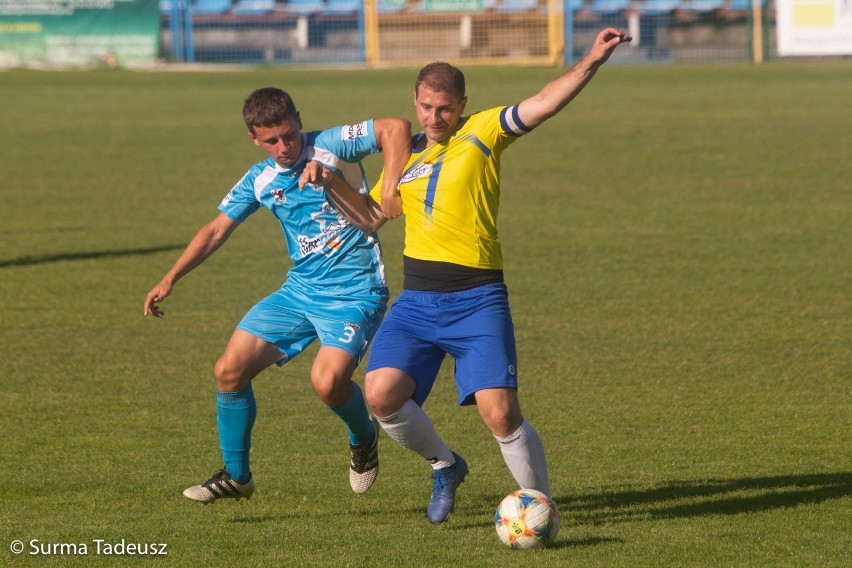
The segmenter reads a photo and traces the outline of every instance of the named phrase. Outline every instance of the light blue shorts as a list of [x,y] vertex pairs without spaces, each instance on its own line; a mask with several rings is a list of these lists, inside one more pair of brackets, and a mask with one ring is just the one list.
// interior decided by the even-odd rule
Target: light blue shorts
[[386,299],[381,297],[367,297],[351,298],[308,294],[286,283],[280,289],[263,299],[247,312],[236,328],[276,345],[284,356],[277,365],[283,365],[306,349],[318,337],[322,346],[337,347],[349,353],[358,363],[362,359],[381,321],[387,306]]
[[404,290],[395,301],[376,335],[367,366],[367,371],[388,367],[401,370],[414,378],[417,384],[413,400],[421,406],[430,393],[445,355],[449,354],[455,361],[455,377],[460,405],[475,404],[474,394],[480,390],[491,388],[517,388],[517,358],[513,324],[509,308],[507,289],[504,284],[490,284],[459,292],[442,293]]

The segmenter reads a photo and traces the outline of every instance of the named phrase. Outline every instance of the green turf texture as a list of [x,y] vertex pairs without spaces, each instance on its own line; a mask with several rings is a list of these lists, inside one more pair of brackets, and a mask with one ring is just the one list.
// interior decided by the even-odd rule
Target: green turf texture
[[[160,321],[142,317],[143,300],[228,190],[262,154],[248,139],[240,114],[243,99],[252,89],[273,84],[291,91],[309,130],[386,115],[413,119],[413,69],[353,70],[264,69],[240,72],[8,72],[0,74],[0,194],[0,376],[1,565],[136,566],[140,557],[97,554],[95,542],[166,543],[168,556],[152,559],[158,566],[410,566],[840,567],[852,563],[852,109],[852,62],[772,62],[763,66],[606,67],[566,110],[505,152],[500,228],[518,343],[522,406],[547,446],[554,497],[563,515],[559,539],[550,550],[515,552],[499,544],[491,520],[501,497],[516,488],[496,445],[473,408],[457,408],[448,360],[426,408],[450,446],[468,459],[472,469],[449,523],[430,527],[423,513],[430,489],[428,465],[382,436],[380,477],[370,493],[355,496],[348,487],[346,432],[312,392],[307,375],[315,348],[282,368],[269,369],[254,381],[259,410],[253,440],[253,467],[258,489],[251,501],[195,505],[181,497],[183,487],[203,481],[220,466],[212,368],[236,322],[251,305],[282,282],[289,263],[279,229],[266,212],[253,216],[210,260],[178,284]],[[538,90],[556,70],[467,68],[469,111],[516,102]],[[381,229],[392,296],[401,288],[402,219]],[[87,544],[88,555],[32,555],[30,542]],[[18,557],[9,550],[16,539],[26,546]],[[368,168],[374,179],[381,159],[372,157]]]

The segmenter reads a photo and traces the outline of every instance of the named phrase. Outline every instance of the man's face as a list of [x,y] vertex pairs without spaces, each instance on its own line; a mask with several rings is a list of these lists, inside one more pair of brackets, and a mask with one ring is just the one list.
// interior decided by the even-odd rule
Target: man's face
[[420,84],[415,94],[414,100],[418,122],[426,136],[429,145],[446,141],[458,125],[466,104],[467,97],[461,97],[445,92],[432,91],[426,85]]
[[248,132],[251,138],[257,146],[261,147],[265,153],[283,167],[290,167],[296,164],[300,157],[303,146],[301,127],[301,121],[297,113],[296,118],[291,118],[278,125],[270,127],[258,126],[254,127],[254,132]]

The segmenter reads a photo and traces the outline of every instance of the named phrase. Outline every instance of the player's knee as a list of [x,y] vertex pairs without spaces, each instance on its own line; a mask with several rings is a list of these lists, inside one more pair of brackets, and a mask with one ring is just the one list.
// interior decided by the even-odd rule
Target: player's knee
[[217,389],[221,392],[238,392],[242,390],[247,386],[248,382],[244,377],[240,369],[231,364],[222,356],[217,362],[214,368],[214,373],[217,384]]
[[351,377],[343,373],[322,372],[317,370],[313,370],[311,376],[312,384],[319,398],[328,406],[333,408],[346,402],[351,394],[352,388]]
[[523,417],[519,415],[515,415],[510,413],[496,414],[497,413],[487,416],[483,415],[483,419],[492,434],[499,437],[505,437],[510,435],[517,431],[521,426],[523,422]]
[[404,403],[414,395],[415,382],[410,379],[406,380],[384,374],[379,370],[367,373],[365,380],[365,398],[368,406],[375,415],[381,417],[387,417],[398,411]]
[[523,421],[523,417],[517,399],[513,391],[507,391],[502,393],[492,392],[498,396],[477,396],[478,409],[485,424],[495,436],[504,437],[510,435],[519,429]]

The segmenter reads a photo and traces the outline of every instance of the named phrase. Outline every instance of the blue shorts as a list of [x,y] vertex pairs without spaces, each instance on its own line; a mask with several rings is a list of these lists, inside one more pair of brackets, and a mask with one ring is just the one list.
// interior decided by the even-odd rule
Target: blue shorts
[[459,292],[443,293],[404,290],[395,301],[376,335],[367,366],[367,371],[388,367],[398,369],[413,377],[417,384],[413,400],[421,406],[430,393],[445,355],[449,354],[455,361],[455,376],[459,405],[475,404],[474,393],[487,388],[517,388],[517,359],[513,324],[509,308],[507,289],[504,284],[490,284]]
[[322,296],[314,293],[309,294],[285,283],[280,289],[258,302],[243,318],[236,328],[276,345],[283,355],[278,365],[282,365],[300,353],[318,337],[322,346],[333,346],[344,350],[360,363],[381,321],[387,306],[385,297],[367,297],[355,298]]

